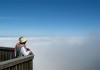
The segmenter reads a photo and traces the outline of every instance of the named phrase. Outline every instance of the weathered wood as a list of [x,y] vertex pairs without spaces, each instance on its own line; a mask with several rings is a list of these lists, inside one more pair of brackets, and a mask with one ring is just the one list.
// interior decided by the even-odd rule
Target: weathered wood
[[2,47],[0,47],[0,70],[33,70],[33,61],[34,55],[30,55],[25,57],[22,56],[22,57],[12,59],[13,53],[14,48]]
[[28,55],[30,56],[16,58],[14,59],[9,60],[1,62],[0,63],[0,69],[2,69],[10,67],[21,63],[25,62],[25,68],[26,66],[27,61],[33,60],[33,55]]
[[13,55],[12,56],[14,48],[2,47],[0,47],[0,62],[3,61],[7,60],[12,59]]
[[6,50],[13,51],[14,48],[10,47],[1,47],[0,45],[0,50]]

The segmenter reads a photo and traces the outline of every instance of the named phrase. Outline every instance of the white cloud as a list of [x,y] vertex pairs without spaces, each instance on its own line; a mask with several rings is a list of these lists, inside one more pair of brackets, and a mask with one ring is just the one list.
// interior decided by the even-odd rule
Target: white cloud
[[[87,37],[28,37],[29,41],[27,43],[27,47],[28,47],[33,51],[35,55],[34,64],[34,70],[100,70],[100,65],[99,67],[100,61],[100,36],[89,36]],[[19,38],[0,38],[0,45],[5,46],[9,46],[14,47],[14,46],[18,40],[17,39]]]

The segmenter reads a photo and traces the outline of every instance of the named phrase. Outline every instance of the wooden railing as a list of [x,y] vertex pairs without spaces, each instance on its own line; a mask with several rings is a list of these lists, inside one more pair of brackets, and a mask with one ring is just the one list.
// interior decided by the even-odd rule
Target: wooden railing
[[21,56],[23,57],[16,58],[13,58],[13,49],[15,48],[1,47],[0,48],[0,70],[33,70],[33,61],[34,55],[29,55],[25,57]]
[[2,47],[0,47],[0,62],[3,61],[9,60],[13,58],[13,52],[14,48]]

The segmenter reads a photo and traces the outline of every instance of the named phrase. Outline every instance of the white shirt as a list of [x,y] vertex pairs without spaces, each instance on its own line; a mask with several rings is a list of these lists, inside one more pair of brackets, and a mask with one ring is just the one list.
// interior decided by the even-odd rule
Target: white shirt
[[21,53],[25,56],[29,55],[30,51],[26,51],[26,50],[23,46],[21,49]]

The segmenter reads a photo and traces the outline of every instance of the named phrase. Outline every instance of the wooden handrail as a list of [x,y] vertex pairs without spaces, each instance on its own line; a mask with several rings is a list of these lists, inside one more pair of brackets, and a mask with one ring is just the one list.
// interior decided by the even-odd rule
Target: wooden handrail
[[13,51],[14,53],[14,48],[8,47],[1,47],[0,45],[0,62],[3,61],[12,59],[14,54]]
[[11,47],[6,47],[0,46],[0,50],[4,50],[13,51],[15,49]]
[[11,67],[15,65],[29,61],[32,61],[34,57],[33,55],[28,55],[30,56],[16,58],[14,59],[9,60],[1,62],[0,63],[0,70]]
[[33,61],[34,55],[29,55],[25,57],[24,56],[16,58],[12,58],[13,56],[14,48],[8,47],[0,47],[0,70],[33,70]]

